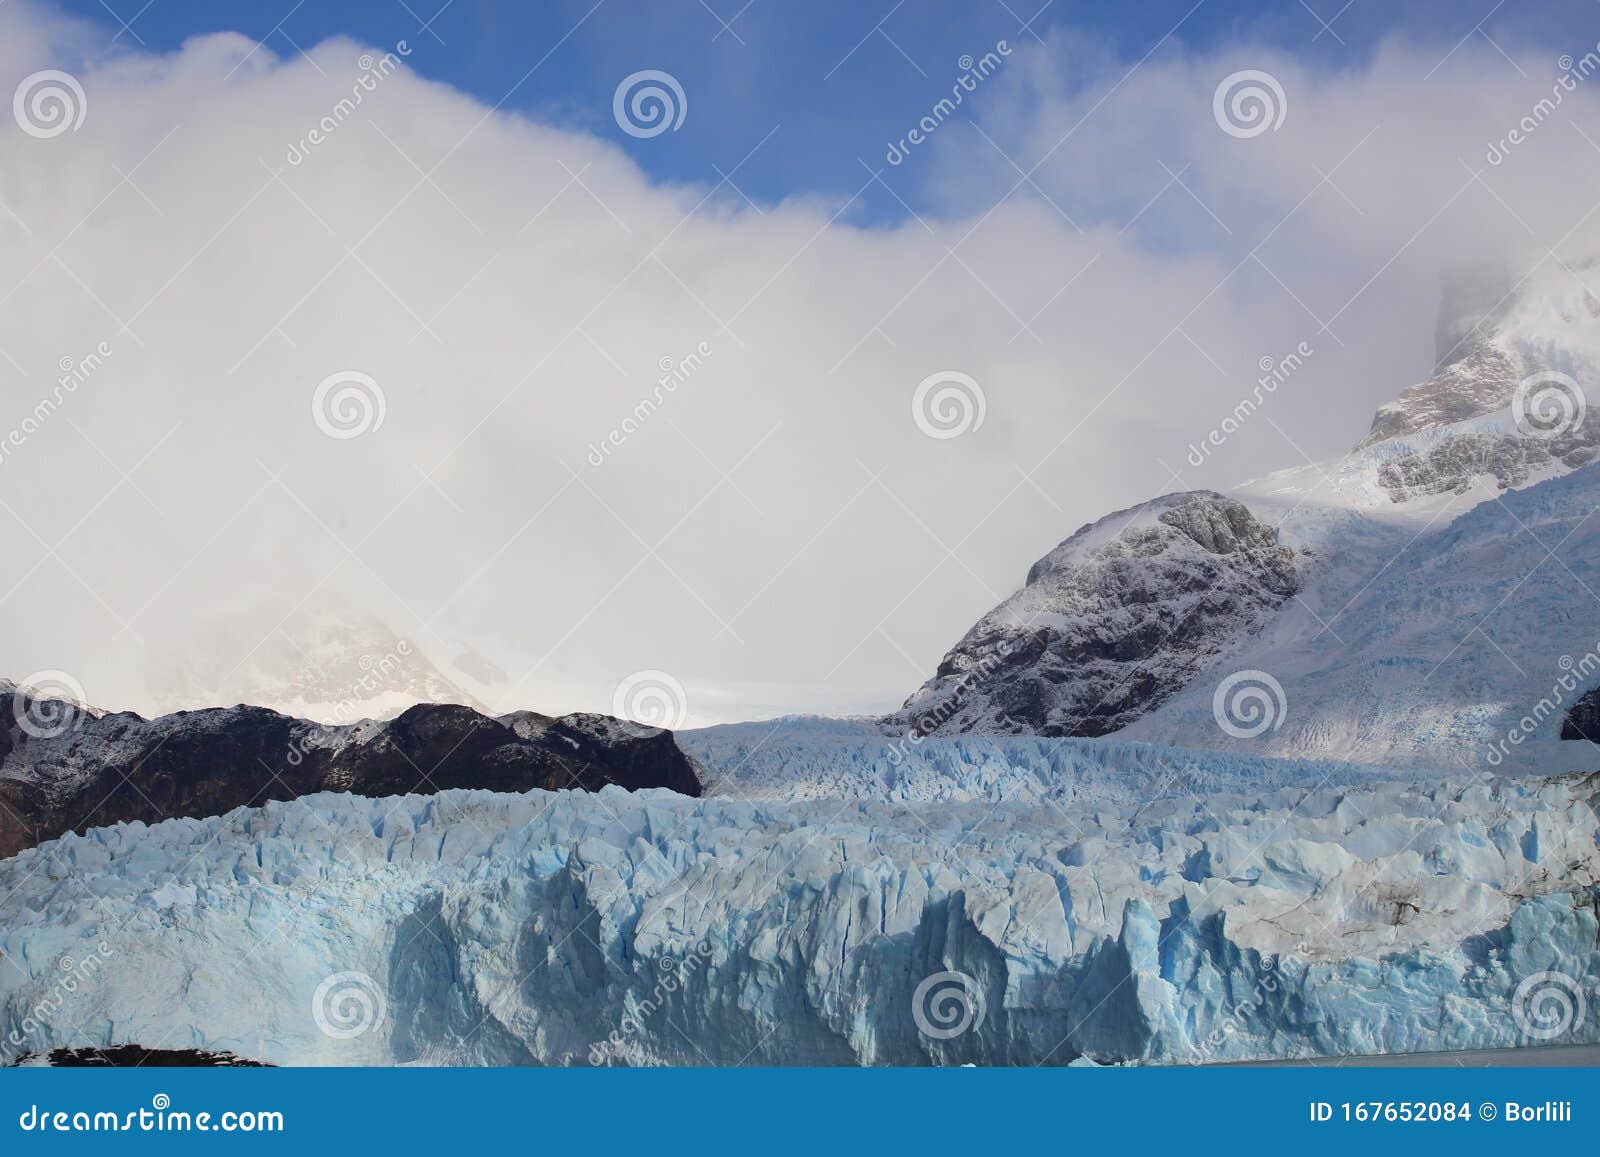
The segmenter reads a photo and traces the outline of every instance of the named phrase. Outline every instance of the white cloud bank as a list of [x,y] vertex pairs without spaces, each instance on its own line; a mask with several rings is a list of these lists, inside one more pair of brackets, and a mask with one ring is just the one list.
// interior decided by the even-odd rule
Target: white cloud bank
[[[0,10],[0,77],[7,91],[37,69],[69,70],[89,101],[83,126],[46,139],[0,125],[0,536],[0,627],[6,671],[69,670],[96,703],[148,710],[233,695],[287,620],[365,606],[492,706],[608,710],[616,684],[638,669],[664,669],[685,685],[694,723],[799,710],[874,710],[897,704],[972,620],[1018,584],[1027,564],[1088,519],[1167,489],[1223,484],[1353,444],[1374,407],[1427,369],[1439,263],[1499,251],[1526,262],[1593,251],[1600,78],[1582,83],[1496,166],[1485,153],[1552,91],[1558,63],[1519,54],[1526,78],[1485,45],[1444,52],[1391,44],[1359,71],[1311,74],[1272,53],[1162,54],[1132,73],[1098,64],[1069,40],[1018,49],[969,106],[979,123],[949,122],[912,162],[881,174],[898,195],[945,210],[894,228],[860,228],[849,207],[804,200],[756,211],[726,188],[654,186],[611,144],[494,110],[401,67],[343,106],[390,47],[331,41],[287,60],[234,35],[200,37],[171,56],[86,54],[81,31],[16,2]],[[1248,140],[1223,134],[1211,116],[1216,82],[1244,67],[1271,71],[1290,102],[1282,128]],[[1196,470],[1185,455],[1253,385],[1260,362],[1304,343],[1316,350],[1256,421]],[[984,423],[957,438],[928,437],[911,414],[917,384],[941,370],[968,374],[984,393]],[[346,370],[368,376],[382,394],[383,423],[356,438],[329,437],[312,412],[319,383]],[[56,385],[68,361],[82,381]]]

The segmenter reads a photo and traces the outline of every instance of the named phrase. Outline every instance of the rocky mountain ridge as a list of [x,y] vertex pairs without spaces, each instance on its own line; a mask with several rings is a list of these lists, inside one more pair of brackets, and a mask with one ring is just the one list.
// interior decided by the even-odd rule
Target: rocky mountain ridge
[[524,711],[496,719],[459,705],[416,704],[393,719],[330,727],[253,706],[214,708],[147,719],[131,713],[103,713],[0,682],[0,857],[63,834],[124,821],[155,823],[171,818],[221,815],[234,808],[331,790],[376,797],[464,788],[504,791],[662,787],[695,797],[702,791],[697,773],[669,732],[584,713],[555,718]]

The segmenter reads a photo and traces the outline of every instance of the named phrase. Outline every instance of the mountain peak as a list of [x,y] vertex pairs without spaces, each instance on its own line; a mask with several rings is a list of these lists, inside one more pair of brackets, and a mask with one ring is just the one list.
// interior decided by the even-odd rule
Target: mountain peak
[[934,677],[910,697],[895,720],[921,732],[1028,731],[1044,735],[1098,736],[1116,730],[1158,705],[1294,594],[1299,582],[1292,551],[1279,544],[1276,531],[1256,519],[1244,504],[1208,490],[1165,495],[1082,527],[1032,567],[1025,586],[981,619],[943,659]]
[[[1581,273],[1596,266],[1592,258],[1569,264],[1552,256],[1513,283],[1502,262],[1468,263],[1444,273],[1435,338],[1437,366],[1430,377],[1406,389],[1376,412],[1369,432],[1356,449],[1502,415],[1495,429],[1463,429],[1439,436],[1438,442],[1470,438],[1477,448],[1470,454],[1457,445],[1446,454],[1487,464],[1472,473],[1494,473],[1503,487],[1523,480],[1491,468],[1494,459],[1515,458],[1529,467],[1522,474],[1534,473],[1554,456],[1566,459],[1576,449],[1600,443],[1600,428],[1585,425],[1584,387],[1594,381],[1600,362],[1600,300]],[[1542,421],[1543,411],[1552,407],[1565,418],[1553,430]]]

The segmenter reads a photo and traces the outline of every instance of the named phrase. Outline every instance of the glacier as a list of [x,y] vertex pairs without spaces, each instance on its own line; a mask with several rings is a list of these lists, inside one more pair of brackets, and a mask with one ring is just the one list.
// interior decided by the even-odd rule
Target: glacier
[[[708,773],[706,799],[657,790],[504,794],[464,790],[380,799],[326,793],[207,818],[121,824],[47,842],[0,863],[0,1049],[8,1061],[56,1047],[119,1044],[202,1049],[291,1064],[960,1064],[1177,1063],[1518,1046],[1546,1040],[1524,1007],[1528,978],[1563,975],[1576,986],[1564,999],[1591,1008],[1600,958],[1595,879],[1600,777],[1422,776],[1313,761],[1195,758],[1127,742],[930,738],[903,752],[870,723],[793,720],[688,734],[685,744]],[[1600,1041],[1600,1015],[1572,1017],[1556,1044]]]

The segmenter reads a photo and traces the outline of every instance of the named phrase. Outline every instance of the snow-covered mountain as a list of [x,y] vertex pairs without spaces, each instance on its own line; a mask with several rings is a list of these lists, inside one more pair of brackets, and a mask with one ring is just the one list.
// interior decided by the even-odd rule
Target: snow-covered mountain
[[486,712],[484,691],[501,675],[492,665],[467,653],[441,661],[437,640],[422,641],[403,635],[370,610],[329,598],[281,614],[275,607],[258,603],[207,618],[193,637],[170,640],[147,658],[141,681],[146,689],[143,699],[164,712],[243,702],[330,724],[346,724],[369,718],[387,719],[418,703],[456,703]]
[[1576,265],[1541,266],[1514,284],[1503,268],[1458,270],[1444,278],[1435,340],[1437,365],[1433,376],[1404,390],[1395,401],[1379,408],[1363,446],[1425,430],[1451,426],[1510,407],[1520,384],[1530,376],[1553,371],[1573,376],[1593,371],[1597,339],[1593,325],[1600,316],[1600,300],[1582,280],[1600,267],[1600,261],[1590,260]]
[[[1380,485],[1397,504],[1432,494],[1467,492],[1479,478],[1490,478],[1499,487],[1518,487],[1592,462],[1600,445],[1600,413],[1588,414],[1583,390],[1600,364],[1600,299],[1584,285],[1576,270],[1558,269],[1554,276],[1527,279],[1531,284],[1505,289],[1495,306],[1480,306],[1475,294],[1446,291],[1438,340],[1439,367],[1432,377],[1403,391],[1396,401],[1379,409],[1357,452],[1388,444],[1388,451],[1377,457]],[[1447,323],[1451,307],[1463,311],[1459,321]],[[1478,293],[1493,292],[1472,283]]]
[[1242,503],[1210,492],[1170,495],[1108,517],[1079,531],[1030,568],[1025,587],[983,618],[942,661],[934,677],[906,703],[899,719],[925,733],[975,730],[1062,736],[1096,736],[1119,730],[1169,697],[1217,658],[1233,640],[1258,628],[1298,587],[1293,555]]
[[[1579,275],[1596,267],[1549,263],[1520,281],[1478,269],[1446,285],[1436,372],[1379,410],[1367,437],[1340,461],[1282,471],[1220,495],[1168,495],[1083,528],[1035,565],[1025,586],[972,629],[890,723],[926,733],[1126,734],[1142,741],[1419,766],[1559,770],[1600,767],[1600,756],[1589,743],[1561,739],[1564,718],[1580,695],[1600,683],[1600,528],[1589,516],[1600,503],[1600,412],[1590,413],[1584,390],[1600,380],[1600,302]],[[1227,717],[1235,706],[1265,710],[1265,727]]]
[[[1229,654],[1224,662],[1127,730],[1127,737],[1157,742],[1188,742],[1267,754],[1330,755],[1362,761],[1446,769],[1559,771],[1600,767],[1600,754],[1591,743],[1562,738],[1564,718],[1600,678],[1600,527],[1591,516],[1600,504],[1600,464],[1518,491],[1507,491],[1457,512],[1444,505],[1432,527],[1363,519],[1312,550],[1320,560],[1318,578],[1263,631]],[[1269,672],[1281,688],[1274,726],[1260,734],[1236,739],[1217,724],[1215,692],[1221,678],[1238,669]]]

